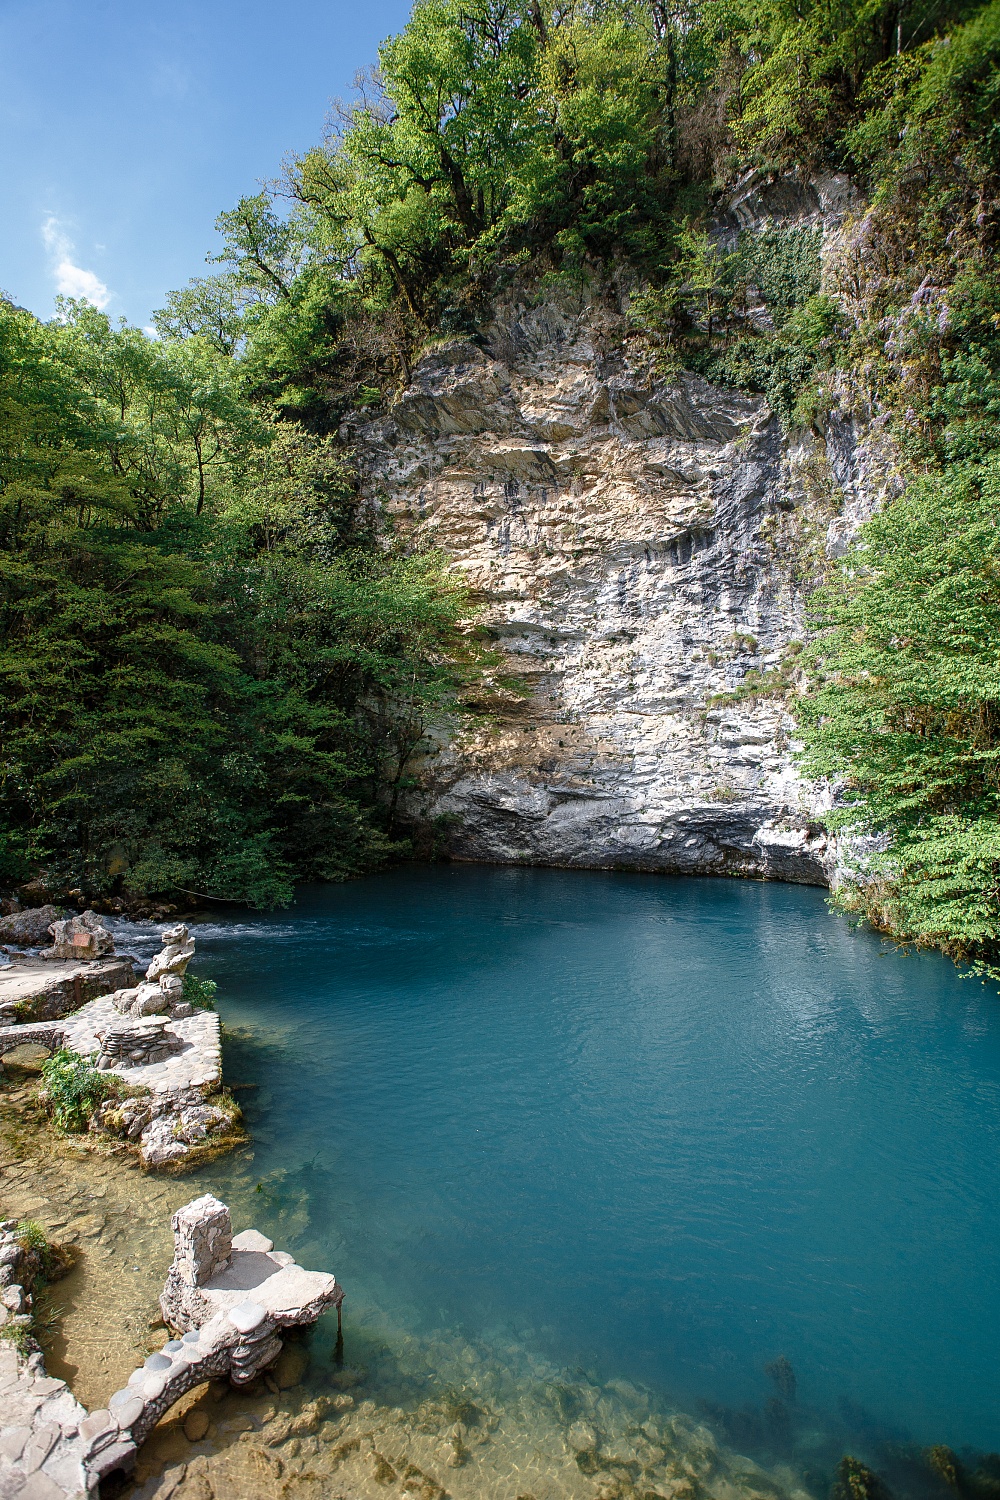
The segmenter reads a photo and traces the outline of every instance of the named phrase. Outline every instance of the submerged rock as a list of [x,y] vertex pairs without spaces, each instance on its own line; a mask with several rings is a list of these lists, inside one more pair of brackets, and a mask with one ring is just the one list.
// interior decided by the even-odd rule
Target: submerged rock
[[299,1345],[286,1344],[274,1365],[271,1372],[279,1390],[288,1390],[300,1385],[306,1373],[309,1363],[308,1352]]
[[891,1500],[890,1491],[878,1475],[859,1460],[851,1455],[846,1455],[838,1466],[836,1481],[831,1490],[831,1500]]

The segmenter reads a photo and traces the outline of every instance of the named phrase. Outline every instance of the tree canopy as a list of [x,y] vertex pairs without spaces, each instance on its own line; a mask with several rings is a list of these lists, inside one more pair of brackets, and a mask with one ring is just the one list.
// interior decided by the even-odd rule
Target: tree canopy
[[385,808],[427,723],[450,706],[476,651],[459,628],[467,601],[438,558],[360,545],[350,463],[333,443],[246,400],[232,362],[199,334],[158,343],[86,306],[67,306],[51,325],[0,303],[0,806],[3,812],[2,875],[12,881],[43,871],[50,885],[95,896],[118,892],[190,892],[265,906],[288,901],[294,879],[339,877],[378,863],[394,846]]

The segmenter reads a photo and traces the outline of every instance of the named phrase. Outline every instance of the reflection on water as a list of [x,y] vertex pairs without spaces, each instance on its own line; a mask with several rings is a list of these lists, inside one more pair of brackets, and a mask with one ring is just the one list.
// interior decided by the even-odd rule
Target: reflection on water
[[1000,1447],[995,1401],[1000,1212],[992,1180],[1000,1096],[1000,1033],[994,996],[932,955],[906,958],[826,913],[821,892],[785,886],[530,870],[436,867],[303,892],[293,914],[200,924],[198,971],[219,981],[219,1007],[229,1032],[225,1064],[255,1139],[252,1150],[188,1178],[189,1195],[210,1187],[232,1204],[237,1229],[253,1222],[306,1264],[333,1268],[346,1286],[344,1367],[336,1363],[331,1329],[316,1330],[304,1395],[319,1402],[302,1431],[278,1438],[289,1397],[242,1397],[246,1434],[221,1454],[221,1427],[202,1455],[219,1493],[276,1493],[269,1459],[240,1457],[245,1448],[277,1454],[285,1479],[315,1471],[348,1493],[490,1495],[681,1495],[825,1491],[845,1450],[874,1461],[908,1494],[944,1494],[920,1452],[930,1443]]

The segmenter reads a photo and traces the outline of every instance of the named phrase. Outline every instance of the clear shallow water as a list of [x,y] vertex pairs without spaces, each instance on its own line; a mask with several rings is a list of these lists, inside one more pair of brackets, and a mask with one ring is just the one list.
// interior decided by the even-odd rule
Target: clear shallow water
[[[255,1141],[252,1162],[216,1162],[207,1174],[243,1224],[253,1221],[316,1266],[331,1266],[345,1285],[346,1356],[411,1368],[420,1349],[430,1377],[447,1338],[503,1371],[564,1367],[643,1384],[689,1411],[709,1411],[715,1429],[743,1450],[784,1447],[800,1461],[893,1440],[1000,1448],[998,1405],[1000,1001],[935,955],[904,957],[827,912],[822,892],[786,885],[442,865],[408,869],[339,887],[303,890],[293,912],[200,927],[196,970],[217,979],[222,1020],[237,1033],[226,1049],[227,1079],[259,1088],[240,1094]],[[793,1364],[799,1390],[795,1435],[769,1433],[765,1404],[775,1393],[762,1368],[781,1354]]]

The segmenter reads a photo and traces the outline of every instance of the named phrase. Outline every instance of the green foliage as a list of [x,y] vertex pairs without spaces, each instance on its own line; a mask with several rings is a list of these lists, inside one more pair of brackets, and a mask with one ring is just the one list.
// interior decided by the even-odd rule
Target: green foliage
[[182,989],[182,999],[196,1009],[203,1010],[215,1010],[216,981],[201,979],[187,971],[183,976]]
[[734,144],[767,166],[844,164],[843,132],[857,123],[858,100],[872,74],[925,44],[978,7],[974,0],[912,0],[903,6],[896,0],[708,0],[702,11],[702,25],[716,28],[717,46],[743,62],[743,69],[730,69],[739,79],[739,91],[732,108]]
[[815,677],[814,691],[799,707],[807,738],[806,770],[843,784],[842,804],[828,821],[834,826],[887,837],[887,847],[870,857],[859,900],[873,918],[902,936],[943,947],[962,958],[992,958],[1000,937],[1000,709],[1000,462],[995,457],[983,465],[959,465],[947,474],[921,479],[864,527],[858,545],[843,561],[834,580],[814,599],[820,633],[803,658]]
[[288,901],[294,879],[338,878],[380,862],[394,847],[389,827],[400,771],[436,714],[447,711],[476,654],[459,627],[467,599],[437,558],[376,549],[356,518],[353,472],[334,442],[246,401],[235,368],[199,335],[158,345],[86,308],[68,309],[67,321],[45,326],[5,303],[0,306],[0,791],[4,865],[15,877],[43,864],[49,879],[96,894],[178,890],[269,906]]
[[766,229],[725,249],[710,222],[717,188],[736,172],[826,166],[867,170],[878,184],[907,181],[961,132],[987,137],[995,90],[988,61],[995,27],[973,0],[716,0],[605,0],[598,6],[537,0],[419,0],[403,32],[382,44],[378,68],[363,79],[323,143],[290,164],[284,188],[294,207],[284,219],[266,192],[246,198],[219,219],[224,272],[172,295],[156,326],[169,338],[194,338],[237,361],[246,387],[317,430],[330,430],[356,395],[408,377],[412,354],[434,332],[476,334],[488,320],[491,292],[532,263],[535,276],[585,271],[588,262],[632,260],[649,284],[633,301],[633,317],[657,345],[664,370],[688,364],[718,381],[749,384],[772,397],[786,427],[814,418],[813,377],[831,361],[835,330],[829,318],[792,321],[819,293],[818,229]]
[[15,1230],[15,1237],[22,1249],[46,1252],[49,1248],[47,1235],[43,1226],[36,1221],[29,1219],[18,1221]]
[[857,544],[815,600],[819,635],[806,660],[813,688],[799,708],[806,745],[805,766],[841,788],[839,804],[829,822],[879,839],[840,894],[841,903],[899,937],[935,946],[996,976],[1000,970],[1000,806],[997,781],[1000,600],[996,517],[1000,486],[1000,291],[996,270],[996,204],[1000,187],[1000,141],[996,125],[1000,80],[1000,3],[945,8],[943,20],[967,19],[943,37],[922,37],[915,48],[888,57],[868,73],[843,137],[873,201],[854,232],[838,280],[855,325],[837,352],[894,436],[905,491],[864,527]]
[[[817,604],[820,632],[804,714],[809,768],[845,785],[848,802],[837,815],[887,840],[859,900],[889,927],[987,961],[996,939],[992,568],[1000,398],[1000,285],[995,260],[1000,174],[1000,0],[600,0],[421,0],[322,144],[289,165],[287,214],[263,191],[220,216],[218,271],[171,295],[155,319],[158,341],[75,302],[45,326],[4,302],[0,316],[0,878],[38,872],[92,894],[182,891],[270,906],[288,899],[295,880],[343,878],[400,850],[395,821],[414,755],[434,725],[450,722],[484,658],[464,622],[470,603],[440,557],[398,548],[359,488],[340,434],[352,411],[389,405],[418,353],[443,334],[486,339],[496,290],[533,277],[534,291],[631,296],[629,318],[665,373],[691,368],[712,381],[764,394],[785,430],[822,424],[842,372],[892,436],[907,492],[874,520]],[[870,201],[822,275],[818,228],[771,226],[737,236],[719,211],[720,189],[845,169]],[[797,669],[747,674],[746,694],[791,692]]]
[[70,1133],[78,1133],[86,1130],[91,1117],[101,1102],[117,1095],[119,1086],[117,1081],[97,1069],[85,1058],[69,1049],[63,1048],[53,1054],[42,1066],[44,1093],[56,1124],[61,1129]]
[[766,306],[772,322],[779,329],[786,325],[794,313],[819,295],[821,281],[820,256],[823,232],[819,229],[799,229],[785,230],[770,228],[757,233],[741,235],[734,257],[733,281],[745,296],[747,287],[755,288]]
[[727,250],[704,231],[685,223],[676,234],[676,253],[663,285],[649,285],[632,299],[629,317],[657,350],[660,369],[667,374],[685,364],[718,383],[762,392],[785,429],[809,425],[814,415],[816,377],[833,362],[841,327],[840,310],[832,299],[820,293],[820,231],[808,229],[770,230],[741,234],[734,249]]

